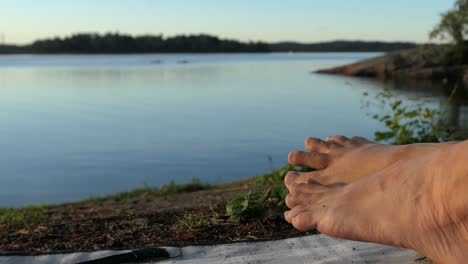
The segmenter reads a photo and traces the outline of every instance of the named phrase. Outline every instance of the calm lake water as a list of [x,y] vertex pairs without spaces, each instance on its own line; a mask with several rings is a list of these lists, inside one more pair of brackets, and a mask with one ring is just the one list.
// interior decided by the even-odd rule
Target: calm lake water
[[[312,74],[313,70],[347,63],[377,55],[373,53],[311,53],[307,54],[169,55],[65,56],[0,56],[0,206],[14,206],[35,203],[56,203],[129,190],[147,185],[158,186],[172,181],[185,183],[195,177],[204,182],[226,182],[270,171],[270,156],[274,167],[285,165],[289,150],[303,148],[303,140],[310,135],[324,137],[331,134],[358,135],[370,138],[381,126],[367,114],[369,109],[363,108],[363,92],[376,93],[384,88],[384,84],[364,79]],[[405,98],[416,94],[403,92],[405,86],[395,92]],[[445,101],[446,94],[437,93],[430,98]]]

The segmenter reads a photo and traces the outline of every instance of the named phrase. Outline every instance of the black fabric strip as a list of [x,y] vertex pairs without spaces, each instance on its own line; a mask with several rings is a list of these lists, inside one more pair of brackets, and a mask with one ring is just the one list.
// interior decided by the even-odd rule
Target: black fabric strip
[[144,248],[142,249],[134,250],[128,253],[120,254],[83,262],[74,264],[118,264],[139,262],[147,260],[159,260],[166,259],[170,258],[170,254],[168,253],[166,249],[160,248]]

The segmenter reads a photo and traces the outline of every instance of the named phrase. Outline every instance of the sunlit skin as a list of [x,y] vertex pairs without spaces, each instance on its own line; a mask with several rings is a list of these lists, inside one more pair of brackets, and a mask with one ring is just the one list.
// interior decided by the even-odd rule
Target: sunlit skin
[[420,156],[440,148],[457,143],[455,142],[448,142],[439,144],[429,143],[414,144],[397,146],[391,145],[379,144],[360,137],[354,137],[350,139],[343,136],[331,136],[324,140],[316,138],[309,138],[305,140],[305,147],[310,151],[294,151],[289,154],[288,162],[296,166],[301,166],[318,169],[318,171],[302,173],[300,172],[291,172],[287,175],[285,180],[287,185],[293,182],[300,183],[304,183],[311,180],[327,185],[337,185],[349,183],[376,172],[402,159],[407,159]]
[[[343,142],[340,147],[325,152],[321,149],[315,149],[308,145],[311,151],[323,151],[318,154],[327,154],[326,158],[316,155],[320,161],[316,164],[308,163],[323,170],[307,174],[288,174],[286,181],[290,193],[285,200],[291,210],[285,213],[286,220],[299,230],[306,231],[316,228],[323,234],[339,238],[379,243],[414,249],[437,263],[465,263],[468,256],[468,168],[468,141],[442,144],[414,145],[395,147],[375,144],[360,138],[347,139],[339,137]],[[348,171],[344,165],[355,165]],[[303,160],[294,158],[295,153],[291,161],[297,162]],[[335,141],[329,138],[328,143]],[[406,153],[404,149],[414,153]]]

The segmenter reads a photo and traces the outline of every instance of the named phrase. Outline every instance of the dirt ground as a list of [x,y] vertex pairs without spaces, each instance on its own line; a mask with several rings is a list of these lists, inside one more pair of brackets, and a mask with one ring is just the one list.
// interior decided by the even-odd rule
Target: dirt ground
[[260,217],[247,223],[237,223],[227,220],[224,202],[238,194],[247,191],[243,187],[219,190],[207,190],[167,195],[147,195],[121,200],[111,200],[66,204],[49,208],[47,220],[30,225],[8,224],[0,225],[0,255],[19,254],[35,254],[112,249],[130,249],[151,246],[183,246],[233,242],[277,239],[298,236],[307,234],[295,230],[282,218],[281,214],[273,214],[267,218]]

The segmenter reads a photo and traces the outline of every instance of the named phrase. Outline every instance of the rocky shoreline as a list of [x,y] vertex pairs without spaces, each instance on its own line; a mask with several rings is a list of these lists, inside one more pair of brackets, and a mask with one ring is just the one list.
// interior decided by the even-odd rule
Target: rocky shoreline
[[449,65],[443,62],[445,46],[424,46],[413,49],[405,50],[387,53],[381,56],[338,67],[318,70],[317,73],[347,75],[361,77],[369,77],[382,79],[415,80],[426,80],[448,82],[460,82],[468,87],[468,65]]

